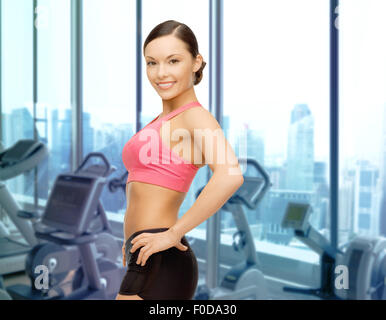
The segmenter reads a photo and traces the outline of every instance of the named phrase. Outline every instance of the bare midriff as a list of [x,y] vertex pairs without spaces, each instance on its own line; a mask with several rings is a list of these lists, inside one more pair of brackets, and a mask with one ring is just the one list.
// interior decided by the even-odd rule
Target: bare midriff
[[[134,232],[146,229],[167,227],[169,228],[177,222],[179,209],[187,193],[174,190],[153,184],[136,181],[132,181],[126,184],[126,195],[127,207],[124,222],[124,232],[125,242]],[[191,142],[184,147],[191,149],[190,157],[185,156],[183,151],[179,150],[178,155],[191,163],[193,163],[195,154],[200,154],[200,151],[191,139],[185,140]],[[185,128],[186,126],[181,117],[178,115],[170,120],[170,133],[177,129]],[[160,130],[160,135],[162,140],[169,149],[173,149],[181,141],[171,141],[171,134],[167,134]],[[202,158],[200,163],[194,163],[199,168],[206,166]]]
[[125,242],[134,232],[145,229],[171,227],[177,222],[179,209],[187,193],[173,190],[156,185],[134,181],[130,181],[126,186],[126,195],[127,207],[124,219],[124,234]]

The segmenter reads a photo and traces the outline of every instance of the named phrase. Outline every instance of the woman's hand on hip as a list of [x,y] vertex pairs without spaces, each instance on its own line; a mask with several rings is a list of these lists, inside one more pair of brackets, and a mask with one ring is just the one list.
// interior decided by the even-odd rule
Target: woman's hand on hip
[[165,250],[175,246],[178,250],[185,251],[189,248],[181,243],[181,239],[169,229],[163,232],[151,233],[147,233],[145,232],[140,234],[131,240],[132,246],[129,252],[134,253],[140,246],[141,248],[137,260],[137,264],[145,265],[149,257],[154,253]]

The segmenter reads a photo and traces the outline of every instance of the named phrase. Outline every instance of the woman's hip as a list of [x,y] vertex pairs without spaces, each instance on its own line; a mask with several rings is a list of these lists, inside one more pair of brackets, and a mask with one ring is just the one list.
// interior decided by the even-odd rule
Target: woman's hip
[[138,275],[138,279],[142,278],[141,283],[130,289],[131,294],[135,291],[141,295],[144,299],[192,299],[198,280],[198,267],[196,257],[185,236],[181,237],[181,242],[189,248],[185,251],[172,247],[162,251],[154,253],[150,256],[144,266],[135,264],[138,257],[139,247],[134,253],[130,253],[131,245],[131,240],[143,232],[162,232],[168,230],[168,228],[152,228],[150,229],[145,229],[135,232],[127,239],[125,248],[127,265],[129,273]]

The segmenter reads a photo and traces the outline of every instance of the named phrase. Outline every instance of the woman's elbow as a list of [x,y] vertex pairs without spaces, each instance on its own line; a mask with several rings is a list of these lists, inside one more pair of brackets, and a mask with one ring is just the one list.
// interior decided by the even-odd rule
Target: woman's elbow
[[238,186],[239,188],[244,182],[244,178],[241,170],[240,167],[231,167],[227,166],[229,167],[221,167],[213,168],[213,173],[216,175],[224,177],[227,181]]
[[234,175],[229,175],[228,178],[230,178],[229,181],[232,181],[230,182],[238,187],[240,187],[244,182],[244,178],[242,174],[232,174]]
[[232,168],[228,170],[234,170],[228,172],[232,172],[233,178],[233,179],[238,186],[240,187],[244,182],[244,177],[241,170],[240,166],[235,167],[237,168],[232,167]]
[[236,184],[240,187],[244,182],[244,178],[242,174],[235,177]]
[[228,172],[229,176],[231,179],[232,183],[233,183],[239,187],[244,183],[244,178],[241,170],[240,167],[234,168],[233,166],[232,168],[228,168]]

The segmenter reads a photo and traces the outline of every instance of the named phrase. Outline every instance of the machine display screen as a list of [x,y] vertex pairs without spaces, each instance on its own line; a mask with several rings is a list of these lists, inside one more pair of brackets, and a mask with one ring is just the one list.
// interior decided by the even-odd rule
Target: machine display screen
[[78,224],[82,216],[82,213],[89,197],[91,180],[85,177],[80,178],[71,176],[71,177],[62,176],[56,183],[49,200],[45,213],[45,218],[51,221],[67,225],[71,225]]
[[304,218],[305,212],[305,208],[302,206],[298,206],[292,205],[287,215],[287,220],[291,221],[295,221],[299,222],[303,220]]
[[299,231],[306,231],[309,225],[308,221],[308,217],[312,210],[309,204],[305,203],[299,203],[289,202],[287,205],[286,211],[282,221],[282,228],[292,228]]

